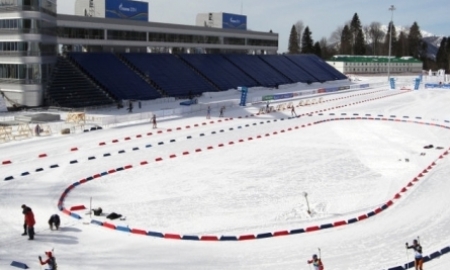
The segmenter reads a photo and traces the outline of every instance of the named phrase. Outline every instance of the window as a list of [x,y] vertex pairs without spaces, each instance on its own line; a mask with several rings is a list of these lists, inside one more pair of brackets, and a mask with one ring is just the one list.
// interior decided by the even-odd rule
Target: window
[[60,27],[57,29],[57,33],[58,37],[70,38],[79,39],[104,39],[104,30],[102,29],[94,29],[76,28]]
[[[146,32],[129,31],[113,30],[107,30],[107,39],[110,40],[120,40],[139,41],[146,41],[147,39]],[[86,38],[91,38],[91,35],[88,33]]]
[[224,42],[224,44],[235,45],[245,45],[245,39],[243,38],[232,38],[226,37],[225,36],[223,44]]

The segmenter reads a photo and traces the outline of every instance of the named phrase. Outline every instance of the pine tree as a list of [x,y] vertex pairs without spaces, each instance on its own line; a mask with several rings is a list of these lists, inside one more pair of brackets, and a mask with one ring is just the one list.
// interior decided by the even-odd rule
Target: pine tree
[[352,49],[351,39],[351,35],[349,27],[346,25],[345,25],[342,31],[340,43],[341,44],[340,49],[340,54],[349,55],[351,55]]
[[408,50],[408,44],[407,35],[402,31],[399,36],[397,44],[398,45],[396,48],[394,53],[393,53],[396,57],[400,57],[409,55]]
[[414,57],[418,59],[420,59],[422,55],[427,53],[423,50],[423,45],[422,36],[420,32],[420,28],[416,22],[414,22],[410,29],[408,37],[408,41],[409,55]]
[[323,58],[321,46],[319,42],[315,42],[313,48],[313,53],[318,56],[318,57]]
[[446,69],[448,73],[449,71],[450,73],[450,36],[448,37],[447,38],[447,42],[446,46],[447,50],[446,49],[447,53],[448,57],[447,56],[447,61],[448,65]]
[[[358,38],[359,33],[360,35],[360,30],[362,33],[362,25],[357,13],[355,13],[350,23],[351,45],[352,43],[352,54],[360,54],[356,52],[361,50],[361,48],[356,48],[362,45],[360,43],[361,41],[360,37]],[[365,44],[364,40],[364,37],[362,34],[362,40]]]
[[444,37],[441,42],[437,53],[436,58],[437,67],[441,69],[447,69],[448,67],[448,60],[447,43],[448,41],[446,37]]
[[314,53],[313,43],[312,34],[309,28],[309,26],[306,26],[306,27],[303,34],[302,39],[301,53]]
[[291,29],[289,40],[288,51],[289,54],[299,54],[300,52],[300,47],[298,41],[297,31],[295,25],[293,25]]
[[362,29],[360,29],[356,37],[354,48],[354,54],[357,55],[365,55],[366,53],[366,45],[363,32]]
[[383,49],[383,53],[386,55],[390,54],[389,53],[389,46],[390,34],[392,30],[391,50],[391,55],[393,55],[396,49],[397,45],[397,37],[395,25],[391,22],[390,21],[387,34],[386,33]]

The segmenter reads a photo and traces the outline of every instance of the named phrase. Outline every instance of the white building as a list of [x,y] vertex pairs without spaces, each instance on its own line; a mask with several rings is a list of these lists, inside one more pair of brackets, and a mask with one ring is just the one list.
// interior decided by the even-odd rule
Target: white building
[[57,0],[33,1],[1,0],[0,13],[0,93],[7,98],[8,107],[15,106],[39,106],[43,104],[45,87],[50,78],[59,53],[76,51],[91,52],[102,52],[201,53],[237,53],[260,54],[276,54],[278,47],[278,34],[266,32],[250,31],[241,28],[246,26],[246,16],[221,13],[222,27],[210,27],[148,22],[148,2],[120,0],[76,0],[76,12],[79,16],[57,14]]
[[244,15],[233,14],[220,12],[221,13],[202,13],[197,15],[196,20],[196,26],[200,26],[225,29],[234,29],[247,30],[247,17]]
[[342,73],[347,74],[371,74],[388,73],[388,66],[390,66],[390,73],[421,73],[422,71],[423,63],[420,61],[412,57],[403,57],[399,58],[395,57],[391,57],[389,62],[389,56],[363,56],[341,55],[336,55],[326,62]]

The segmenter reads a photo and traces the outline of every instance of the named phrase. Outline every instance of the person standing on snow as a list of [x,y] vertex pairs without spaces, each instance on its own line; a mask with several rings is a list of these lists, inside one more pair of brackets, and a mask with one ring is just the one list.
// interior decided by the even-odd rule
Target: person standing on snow
[[415,240],[414,238],[413,243],[411,246],[407,243],[405,244],[407,249],[413,249],[415,252],[415,270],[423,270],[423,261],[422,248],[420,244],[416,238]]
[[32,210],[29,207],[24,204],[24,205],[21,206],[22,210],[22,214],[24,215],[24,220],[23,227],[24,231],[22,235],[23,236],[24,236],[28,235],[27,230],[27,226],[26,222],[25,215],[28,210]]
[[307,261],[308,264],[312,264],[314,268],[314,270],[324,270],[324,267],[322,262],[320,258],[315,254],[312,257],[312,259]]
[[293,115],[297,116],[295,109],[295,107],[296,106],[292,105],[291,110],[291,116],[295,116]]
[[24,215],[24,229],[26,229],[24,233],[21,235],[27,235],[29,236],[28,240],[33,240],[34,238],[35,233],[34,232],[34,228],[35,222],[34,215],[31,208],[25,205],[22,205],[23,212],[22,212]]
[[210,119],[211,111],[211,109],[209,105],[207,108],[207,117],[205,118]]
[[42,256],[38,256],[40,264],[43,265],[48,265],[48,269],[46,270],[57,270],[57,267],[56,260],[51,251],[48,251],[44,253],[47,255],[47,258],[44,262],[41,257]]
[[153,127],[151,128],[156,129],[157,127],[156,116],[154,113],[152,117],[152,121]]

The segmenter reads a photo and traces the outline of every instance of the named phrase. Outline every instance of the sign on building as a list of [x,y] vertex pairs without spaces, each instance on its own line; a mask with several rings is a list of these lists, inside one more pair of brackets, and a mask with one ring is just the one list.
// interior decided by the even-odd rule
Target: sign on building
[[196,26],[202,26],[215,28],[228,29],[234,29],[247,30],[247,17],[244,15],[233,14],[227,13],[202,13],[197,15],[196,20]]
[[142,21],[148,21],[148,2],[143,2],[124,0],[106,0],[105,7],[105,17],[108,18],[124,19]]
[[236,29],[247,30],[247,17],[243,15],[239,15],[226,13],[222,13],[222,28],[225,29]]

